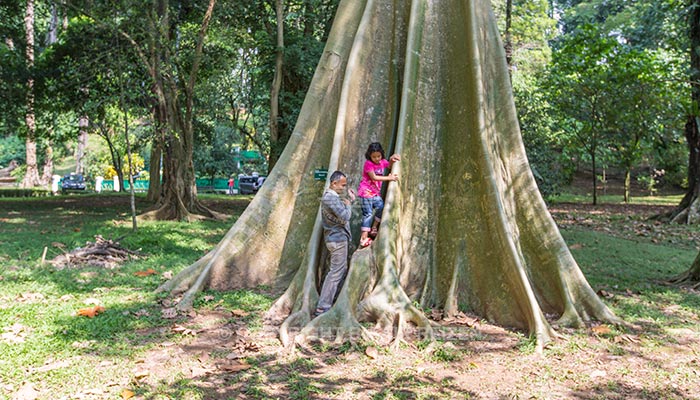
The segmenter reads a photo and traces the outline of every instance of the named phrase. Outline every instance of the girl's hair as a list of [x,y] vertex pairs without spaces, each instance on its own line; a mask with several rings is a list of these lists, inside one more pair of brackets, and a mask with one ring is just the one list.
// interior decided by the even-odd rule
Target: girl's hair
[[374,142],[369,145],[367,150],[365,154],[365,158],[368,160],[371,160],[371,154],[375,152],[380,152],[383,160],[385,157],[385,153],[380,143],[378,142]]

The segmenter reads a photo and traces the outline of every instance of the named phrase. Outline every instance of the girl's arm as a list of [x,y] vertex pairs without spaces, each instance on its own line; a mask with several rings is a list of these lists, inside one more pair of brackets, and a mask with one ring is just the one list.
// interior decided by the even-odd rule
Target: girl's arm
[[369,171],[367,174],[372,181],[398,181],[398,175],[394,174],[390,174],[386,176],[376,175],[373,171]]

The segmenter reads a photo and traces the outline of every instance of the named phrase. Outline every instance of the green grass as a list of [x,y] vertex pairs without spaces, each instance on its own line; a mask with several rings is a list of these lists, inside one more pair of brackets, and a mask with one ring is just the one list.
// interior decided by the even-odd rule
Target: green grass
[[[683,196],[682,194],[678,194],[674,195],[640,196],[631,196],[628,204],[661,205],[672,205],[674,206],[679,204]],[[581,194],[562,193],[562,194],[555,196],[548,197],[548,202],[555,204],[558,203],[584,203],[588,204],[592,203],[592,197],[589,193],[585,195]],[[622,195],[598,195],[597,200],[599,204],[624,204],[623,197]]]
[[[613,297],[605,299],[614,312],[628,322],[643,325],[661,334],[671,329],[682,328],[700,330],[695,318],[683,318],[695,314],[700,307],[700,297],[695,293],[664,284],[664,281],[687,270],[697,255],[697,250],[679,246],[637,242],[581,229],[568,229],[561,232],[569,245],[572,253],[595,291],[603,290]],[[673,314],[667,311],[669,307],[675,308]]]
[[[0,332],[9,338],[0,339],[0,384],[20,383],[31,378],[38,390],[50,389],[56,398],[71,395],[74,388],[89,387],[113,388],[113,395],[123,388],[113,383],[131,380],[134,362],[147,351],[163,342],[181,340],[178,336],[164,328],[173,325],[173,320],[162,318],[160,298],[153,290],[164,280],[161,274],[167,271],[177,272],[197,259],[217,243],[230,226],[232,220],[221,222],[204,221],[186,224],[174,222],[141,222],[136,233],[131,231],[128,197],[121,195],[114,196],[83,195],[40,199],[0,199]],[[90,267],[56,269],[48,263],[40,264],[43,251],[47,249],[47,260],[92,241],[97,233],[108,239],[122,238],[120,242],[124,247],[142,252],[144,257],[113,269]],[[270,306],[271,298],[250,291],[214,293],[216,301],[231,309],[240,309],[250,313],[246,320],[251,327],[261,326],[258,311]],[[76,310],[90,306],[96,301],[107,310],[96,318],[77,317]],[[168,392],[175,398],[198,398],[193,388],[180,381],[178,390]],[[139,278],[134,272],[155,269],[157,274]],[[198,306],[206,309],[207,303],[200,300]],[[139,209],[147,206],[139,199]],[[153,395],[163,389],[153,388]]]
[[[51,198],[0,199],[0,334],[5,334],[0,341],[0,400],[11,396],[3,387],[31,380],[42,393],[50,392],[54,398],[71,397],[79,388],[101,388],[104,398],[119,398],[120,391],[128,387],[144,398],[202,399],[212,394],[177,370],[154,385],[139,384],[133,381],[134,371],[148,352],[168,342],[186,343],[189,338],[173,333],[170,327],[187,319],[164,319],[161,313],[163,296],[153,293],[167,271],[178,272],[212,248],[231,226],[232,221],[183,223],[169,222],[143,222],[136,233],[131,231],[129,201],[126,195],[82,195]],[[629,323],[642,326],[650,347],[659,343],[672,343],[676,329],[700,330],[696,321],[700,300],[696,293],[665,285],[660,281],[686,270],[697,253],[696,249],[669,242],[657,244],[633,241],[579,228],[569,228],[561,231],[573,254],[594,290],[610,294],[603,299],[616,314]],[[246,359],[252,368],[230,378],[232,383],[245,383],[245,395],[250,398],[279,397],[268,386],[272,384],[289,398],[321,397],[342,389],[337,384],[322,377],[325,365],[303,355],[286,361],[267,354]],[[144,257],[113,269],[91,267],[58,269],[48,264],[39,265],[45,247],[50,258],[94,239],[98,233],[106,238],[121,238],[122,246],[143,251]],[[203,293],[194,303],[197,310],[242,310],[249,313],[230,322],[244,324],[251,332],[262,328],[261,314],[273,303],[267,287],[254,290]],[[422,394],[440,390],[440,384],[417,379],[412,373],[389,369],[376,371],[376,378],[395,385],[382,391],[364,394],[378,398],[421,398]],[[470,358],[462,350],[438,343],[429,360],[446,365]],[[332,362],[342,362],[352,353],[363,353],[366,345],[345,343],[336,348],[325,344],[315,350],[329,355]],[[551,355],[580,351],[588,344],[574,335],[570,340],[559,342],[546,350]],[[96,300],[107,310],[96,318],[76,317],[76,310],[89,306]],[[525,356],[535,348],[532,340],[523,336],[517,348]],[[236,202],[230,196],[210,195],[201,198],[226,204]],[[227,349],[210,349],[211,358],[222,359],[231,351]],[[611,355],[620,355],[626,350],[618,344],[610,343],[608,350]],[[139,278],[134,272],[155,269],[157,274]],[[234,217],[242,211],[241,205],[230,205]],[[136,203],[140,212],[147,206],[139,196]],[[418,342],[418,350],[423,349],[428,343]],[[381,347],[382,358],[391,355]],[[442,398],[450,398],[449,387]]]

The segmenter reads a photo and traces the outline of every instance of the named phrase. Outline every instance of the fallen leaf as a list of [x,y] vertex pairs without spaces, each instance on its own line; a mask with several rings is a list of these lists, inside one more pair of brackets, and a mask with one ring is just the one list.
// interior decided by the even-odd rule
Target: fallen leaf
[[234,309],[236,310],[232,310],[232,312],[233,316],[240,317],[244,317],[249,315],[249,313],[245,311],[238,309]]
[[66,360],[62,360],[54,362],[48,363],[42,366],[32,370],[34,371],[32,372],[46,372],[61,368],[67,367],[71,364],[70,361]]
[[207,368],[199,367],[194,367],[190,368],[192,378],[204,376],[211,372],[212,372],[212,370]]
[[468,316],[462,312],[459,312],[454,318],[455,322],[459,324],[465,325],[469,327],[472,327],[476,325],[479,320],[478,318],[473,318]]
[[187,335],[196,336],[196,332],[195,331],[180,325],[177,325],[172,328],[172,332],[180,333],[184,335]]
[[169,280],[172,279],[173,275],[173,272],[171,271],[167,271],[162,274],[163,279]]
[[369,357],[373,359],[376,359],[378,356],[378,351],[375,347],[369,346],[368,346],[365,351],[365,354]]
[[202,297],[202,300],[206,302],[211,301],[215,299],[215,296],[210,295],[206,295]]
[[148,311],[144,309],[141,309],[133,313],[136,317],[147,316],[149,316],[150,315]]
[[126,389],[124,389],[121,393],[121,395],[122,399],[126,400],[131,398],[134,397],[135,393],[133,391]]
[[640,341],[637,337],[627,334],[622,334],[624,335],[617,336],[614,338],[614,342],[618,343],[624,341],[626,341],[632,343],[640,343]]
[[140,380],[146,377],[150,374],[149,371],[139,369],[134,372],[134,379],[136,380]]
[[574,250],[582,249],[583,247],[583,245],[578,243],[574,244],[573,243],[570,247],[569,245],[569,249]]
[[174,308],[166,308],[162,310],[162,318],[169,319],[173,319],[177,317],[177,310]]
[[40,293],[23,293],[18,296],[15,300],[22,303],[27,302],[36,302],[45,299],[44,295]]
[[601,370],[598,370],[591,372],[590,377],[593,378],[605,377],[607,375],[606,371]]
[[244,362],[231,362],[233,363],[220,364],[219,363],[218,368],[224,371],[229,372],[237,372],[251,368],[252,366]]
[[92,307],[80,309],[77,311],[77,315],[80,316],[85,316],[89,318],[92,318],[101,313],[105,311],[105,307],[101,306],[94,306]]
[[150,275],[157,274],[157,273],[158,272],[151,268],[148,269],[144,271],[138,271],[133,274],[140,277],[145,277]]
[[609,334],[612,332],[610,328],[608,326],[604,325],[599,325],[591,328],[591,330],[595,333],[600,335]]
[[99,305],[101,302],[97,299],[93,298],[89,298],[85,300],[84,303],[90,305]]
[[32,382],[26,382],[13,396],[13,400],[34,400],[38,398],[39,394],[34,388]]
[[2,330],[6,331],[0,335],[0,339],[8,342],[15,343],[23,343],[28,333],[27,328],[21,324],[16,323],[11,326],[6,327]]

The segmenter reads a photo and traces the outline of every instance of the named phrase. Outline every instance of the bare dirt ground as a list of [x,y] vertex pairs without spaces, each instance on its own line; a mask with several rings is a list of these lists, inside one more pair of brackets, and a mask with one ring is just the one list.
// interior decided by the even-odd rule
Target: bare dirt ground
[[194,315],[176,329],[193,329],[185,334],[190,336],[177,345],[166,342],[150,352],[138,366],[139,385],[172,387],[182,383],[172,382],[173,371],[177,371],[208,399],[247,398],[347,399],[392,398],[410,399],[425,398],[526,399],[700,399],[700,338],[697,332],[677,329],[662,341],[658,335],[648,335],[644,328],[625,334],[614,333],[606,326],[593,327],[585,332],[559,331],[564,335],[541,354],[534,353],[522,335],[469,317],[470,324],[438,322],[448,334],[434,349],[419,349],[414,345],[403,345],[396,349],[380,345],[332,346],[317,345],[305,348],[284,349],[277,340],[274,326],[251,332],[244,326],[231,322],[232,313],[223,309]]

